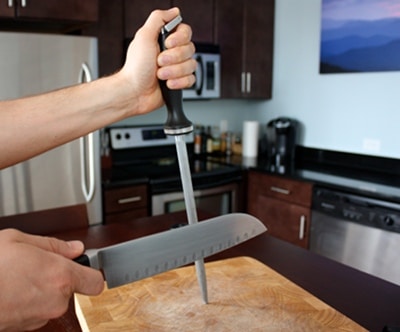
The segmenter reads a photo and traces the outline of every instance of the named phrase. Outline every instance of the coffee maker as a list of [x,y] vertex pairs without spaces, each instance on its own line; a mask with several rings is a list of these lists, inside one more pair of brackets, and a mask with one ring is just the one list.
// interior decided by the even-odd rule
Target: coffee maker
[[267,141],[268,167],[270,171],[282,174],[289,173],[294,169],[295,153],[295,149],[297,142],[298,121],[285,117],[279,117],[268,122],[266,135]]

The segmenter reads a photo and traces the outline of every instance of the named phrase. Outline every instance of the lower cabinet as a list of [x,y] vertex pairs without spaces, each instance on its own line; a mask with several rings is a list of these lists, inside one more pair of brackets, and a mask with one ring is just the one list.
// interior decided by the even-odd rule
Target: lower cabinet
[[144,185],[138,185],[126,187],[107,189],[103,191],[103,197],[104,223],[110,223],[130,221],[142,217],[149,216],[148,193],[147,185],[143,184]]
[[248,212],[261,220],[266,226],[270,235],[281,239],[304,248],[308,248],[311,210],[312,188],[312,184],[310,183],[272,175],[254,171],[250,171],[248,179]]

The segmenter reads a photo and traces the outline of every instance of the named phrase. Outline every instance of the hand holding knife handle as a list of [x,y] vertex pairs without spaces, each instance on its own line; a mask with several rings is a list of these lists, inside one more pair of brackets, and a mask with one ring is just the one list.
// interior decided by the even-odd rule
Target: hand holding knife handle
[[[168,111],[168,115],[167,120],[164,126],[164,132],[169,135],[180,135],[189,133],[193,131],[193,127],[192,122],[187,119],[183,111],[182,98],[182,90],[172,90],[167,87],[166,81],[159,80],[159,82],[163,97]],[[165,45],[165,41],[170,34],[176,27],[180,23],[182,22],[182,17],[179,15],[174,19],[163,27],[159,36],[159,40],[160,50],[163,51],[166,49]]]

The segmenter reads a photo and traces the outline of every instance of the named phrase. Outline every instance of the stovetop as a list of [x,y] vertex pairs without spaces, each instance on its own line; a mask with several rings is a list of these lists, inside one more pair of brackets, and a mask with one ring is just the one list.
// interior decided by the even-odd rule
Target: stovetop
[[[163,133],[163,127],[159,125],[152,125],[141,127],[119,127],[110,129],[109,133],[111,141],[112,167],[107,173],[105,183],[109,186],[127,185],[139,182],[145,182],[150,184],[150,189],[152,193],[156,193],[168,191],[182,191],[179,167],[176,150],[173,137],[167,136]],[[225,184],[240,179],[242,175],[242,168],[239,166],[231,165],[208,160],[203,156],[198,156],[193,154],[193,137],[189,135],[186,140],[193,185],[195,190]]]

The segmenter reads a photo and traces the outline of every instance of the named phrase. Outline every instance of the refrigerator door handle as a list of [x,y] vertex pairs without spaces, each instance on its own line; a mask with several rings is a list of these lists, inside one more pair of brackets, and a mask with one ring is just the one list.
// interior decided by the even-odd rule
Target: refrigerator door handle
[[82,192],[85,198],[86,202],[90,202],[94,196],[95,188],[95,183],[94,160],[94,146],[93,133],[91,133],[86,136],[80,138],[80,150],[81,172],[81,184]]
[[[85,198],[86,202],[90,202],[93,199],[95,191],[95,168],[94,161],[95,157],[94,150],[94,141],[93,136],[95,135],[91,133],[86,136],[80,138],[80,150],[81,172],[81,184],[82,192]],[[90,82],[92,78],[91,72],[89,67],[86,63],[82,63],[81,69],[79,77],[79,83]]]
[[90,82],[92,81],[92,76],[91,71],[87,63],[82,63],[80,72],[79,77],[79,83]]

